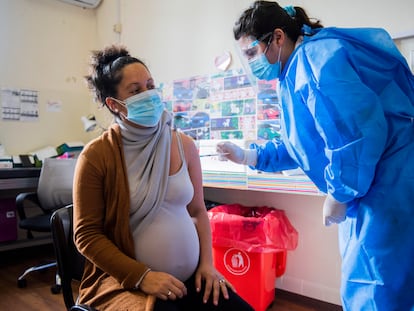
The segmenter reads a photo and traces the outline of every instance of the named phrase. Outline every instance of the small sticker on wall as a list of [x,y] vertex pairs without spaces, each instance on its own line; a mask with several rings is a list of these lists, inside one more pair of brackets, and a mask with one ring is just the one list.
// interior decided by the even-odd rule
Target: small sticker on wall
[[62,109],[62,102],[59,100],[49,100],[47,103],[47,111],[52,112],[60,112]]

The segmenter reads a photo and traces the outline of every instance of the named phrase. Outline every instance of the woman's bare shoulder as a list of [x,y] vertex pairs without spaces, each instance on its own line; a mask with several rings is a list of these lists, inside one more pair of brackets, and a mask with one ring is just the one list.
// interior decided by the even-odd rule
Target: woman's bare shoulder
[[180,135],[180,136],[185,153],[187,153],[190,155],[194,154],[194,153],[198,152],[193,138],[190,136],[181,131],[177,131],[178,135]]

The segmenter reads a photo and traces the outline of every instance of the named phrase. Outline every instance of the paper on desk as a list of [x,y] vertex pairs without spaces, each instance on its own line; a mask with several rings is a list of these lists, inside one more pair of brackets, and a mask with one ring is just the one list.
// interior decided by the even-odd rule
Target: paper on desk
[[13,168],[13,165],[12,156],[10,156],[0,155],[0,168]]
[[84,145],[85,144],[81,141],[73,141],[71,142],[66,142],[66,145],[71,148],[78,147],[83,147]]
[[298,168],[295,169],[287,170],[282,171],[282,174],[286,176],[294,176],[305,175],[305,174],[302,169]]
[[41,149],[40,149],[29,153],[37,156],[40,161],[42,161],[46,158],[53,157],[58,155],[56,150],[54,147],[48,146]]
[[6,156],[7,155],[4,147],[1,143],[0,145],[0,156]]

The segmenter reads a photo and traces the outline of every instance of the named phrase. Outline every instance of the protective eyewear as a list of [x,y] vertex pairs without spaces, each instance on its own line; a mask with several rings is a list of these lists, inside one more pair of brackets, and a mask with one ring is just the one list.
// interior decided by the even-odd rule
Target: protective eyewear
[[[252,42],[248,43],[244,48],[241,43],[240,45],[240,40],[235,42],[235,49],[238,55],[244,72],[248,78],[251,85],[256,94],[258,92],[258,88],[257,79],[252,72],[249,63],[253,61],[263,53],[265,54],[267,51],[273,38],[273,32],[269,32],[260,37],[259,39],[251,38]],[[261,44],[259,43],[267,40],[265,39],[269,38],[267,42],[266,46],[263,51]],[[245,44],[248,42],[242,42]]]
[[[261,37],[250,43],[247,47],[243,48],[241,48],[241,55],[247,59],[247,61],[251,61],[261,54],[261,53],[266,54],[267,51],[273,38],[273,32],[270,32],[265,34]],[[268,40],[265,48],[262,52],[262,48],[260,44],[260,42],[264,42],[269,36],[269,40]]]

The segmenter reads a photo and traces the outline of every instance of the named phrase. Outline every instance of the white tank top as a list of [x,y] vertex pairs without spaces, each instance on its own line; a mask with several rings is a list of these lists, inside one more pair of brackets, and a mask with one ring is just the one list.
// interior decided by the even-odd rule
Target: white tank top
[[164,201],[153,221],[144,231],[141,231],[139,235],[133,236],[135,247],[135,252],[137,260],[142,262],[155,271],[160,271],[169,273],[182,281],[187,280],[195,271],[198,264],[200,252],[199,240],[195,225],[186,208],[192,199],[194,194],[193,186],[189,176],[180,136],[178,133],[178,143],[180,154],[182,161],[182,165],[177,173],[168,177],[168,182],[166,196]]

